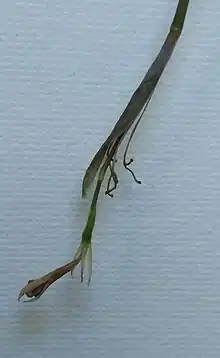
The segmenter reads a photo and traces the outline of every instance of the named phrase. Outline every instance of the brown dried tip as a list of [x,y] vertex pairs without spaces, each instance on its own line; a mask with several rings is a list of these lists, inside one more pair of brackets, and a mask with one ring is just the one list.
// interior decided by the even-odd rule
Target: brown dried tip
[[56,281],[67,273],[72,272],[75,267],[80,261],[81,257],[78,257],[78,258],[58,268],[39,278],[30,280],[28,282],[22,289],[19,294],[18,298],[19,302],[21,298],[25,295],[31,299],[27,300],[22,301],[24,302],[32,302],[40,298],[42,295],[47,289],[50,286]]
[[24,302],[32,302],[40,298],[42,295],[51,284],[56,281],[50,282],[52,281],[48,278],[47,280],[43,277],[33,280],[29,280],[27,285],[23,288],[22,289],[19,294],[18,298],[19,302],[22,296],[23,297],[25,295],[31,299],[23,301]]

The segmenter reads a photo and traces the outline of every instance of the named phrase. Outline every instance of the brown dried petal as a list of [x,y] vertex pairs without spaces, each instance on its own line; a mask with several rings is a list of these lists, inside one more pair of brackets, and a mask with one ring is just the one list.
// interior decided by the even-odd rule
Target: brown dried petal
[[76,258],[70,262],[60,267],[37,279],[32,279],[28,281],[27,285],[23,287],[19,294],[18,298],[19,302],[21,298],[25,295],[32,299],[23,301],[24,302],[32,302],[40,298],[50,285],[51,285],[57,280],[63,276],[67,273],[72,271],[75,267],[80,262],[81,258],[81,254],[79,254],[77,258]]
[[32,298],[32,299],[24,301],[25,302],[31,302],[36,300],[39,299],[46,290],[54,281],[51,281],[51,277],[47,277],[47,278],[44,276],[41,278],[33,280],[29,280],[27,285],[23,288],[22,289],[19,294],[18,298],[19,302],[22,296],[23,297],[25,295],[30,298]]

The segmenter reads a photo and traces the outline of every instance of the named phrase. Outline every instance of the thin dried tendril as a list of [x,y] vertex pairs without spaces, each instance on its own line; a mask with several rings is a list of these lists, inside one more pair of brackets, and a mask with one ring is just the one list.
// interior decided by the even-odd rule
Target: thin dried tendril
[[[107,188],[105,194],[111,196],[109,197],[113,197],[112,191],[114,191],[117,187],[119,181],[118,178],[117,174],[114,169],[116,161],[117,161],[115,157],[114,157],[110,163],[109,166],[110,171],[110,175],[108,181]],[[113,179],[113,186],[111,187],[110,188],[111,182]]]
[[129,168],[130,164],[134,162],[134,160],[135,159],[131,158],[128,160],[126,159],[129,147],[134,134],[139,124],[141,119],[142,119],[144,112],[145,112],[151,98],[152,94],[151,94],[148,99],[137,121],[132,131],[128,140],[128,142],[126,146],[123,158],[123,165],[127,171],[128,170],[130,172],[133,178],[136,183],[141,184],[141,181],[137,179],[137,178],[133,171]]

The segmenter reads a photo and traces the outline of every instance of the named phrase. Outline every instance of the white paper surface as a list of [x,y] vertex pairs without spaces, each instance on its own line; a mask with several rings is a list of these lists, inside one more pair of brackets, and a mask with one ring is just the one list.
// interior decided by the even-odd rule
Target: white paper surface
[[82,201],[80,195],[83,173],[92,157],[110,131],[162,45],[171,22],[178,0],[139,0],[83,1],[39,0],[35,1],[2,1],[0,16],[0,194],[1,201],[0,224],[0,335],[1,357],[47,358],[70,357],[184,358],[219,357],[220,351],[220,113],[219,97],[220,85],[219,47],[220,17],[219,0],[191,0],[182,36],[132,143],[131,152],[135,159],[133,169],[143,185],[134,183],[129,173],[124,171],[119,162],[118,171],[120,183],[114,198],[100,197],[97,221],[93,238],[93,277],[90,287],[79,282],[79,270],[75,274],[74,280],[68,275],[50,288],[40,300],[32,304],[17,303],[17,295],[28,279],[38,277],[69,260],[80,242],[80,235],[86,220],[89,200]]

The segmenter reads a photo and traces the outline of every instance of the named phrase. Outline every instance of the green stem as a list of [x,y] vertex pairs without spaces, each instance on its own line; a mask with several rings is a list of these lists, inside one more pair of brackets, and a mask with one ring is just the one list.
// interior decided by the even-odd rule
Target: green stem
[[91,247],[92,234],[94,229],[96,217],[97,205],[98,200],[102,184],[104,180],[106,172],[108,168],[113,154],[118,147],[118,143],[121,138],[119,138],[112,147],[110,151],[110,156],[106,160],[102,166],[99,172],[98,178],[90,207],[87,222],[84,229],[82,233],[82,237],[80,245],[74,257],[75,261],[79,257],[81,257],[81,283],[83,280],[85,259],[88,253],[89,265],[89,274],[88,285],[91,279],[92,273],[92,245]]
[[98,199],[100,192],[101,187],[105,177],[106,172],[109,166],[111,159],[113,155],[117,149],[119,144],[121,141],[121,137],[119,137],[115,142],[110,150],[109,154],[106,160],[100,169],[95,189],[89,211],[87,222],[82,234],[82,239],[81,243],[84,245],[88,245],[91,243],[92,233],[95,225],[96,213]]
[[92,234],[95,224],[96,215],[96,211],[97,203],[101,187],[102,183],[104,179],[105,173],[107,169],[108,165],[107,167],[106,162],[101,168],[99,174],[95,190],[93,196],[91,205],[89,211],[88,219],[85,227],[82,234],[82,244],[85,245],[89,245],[91,241]]

